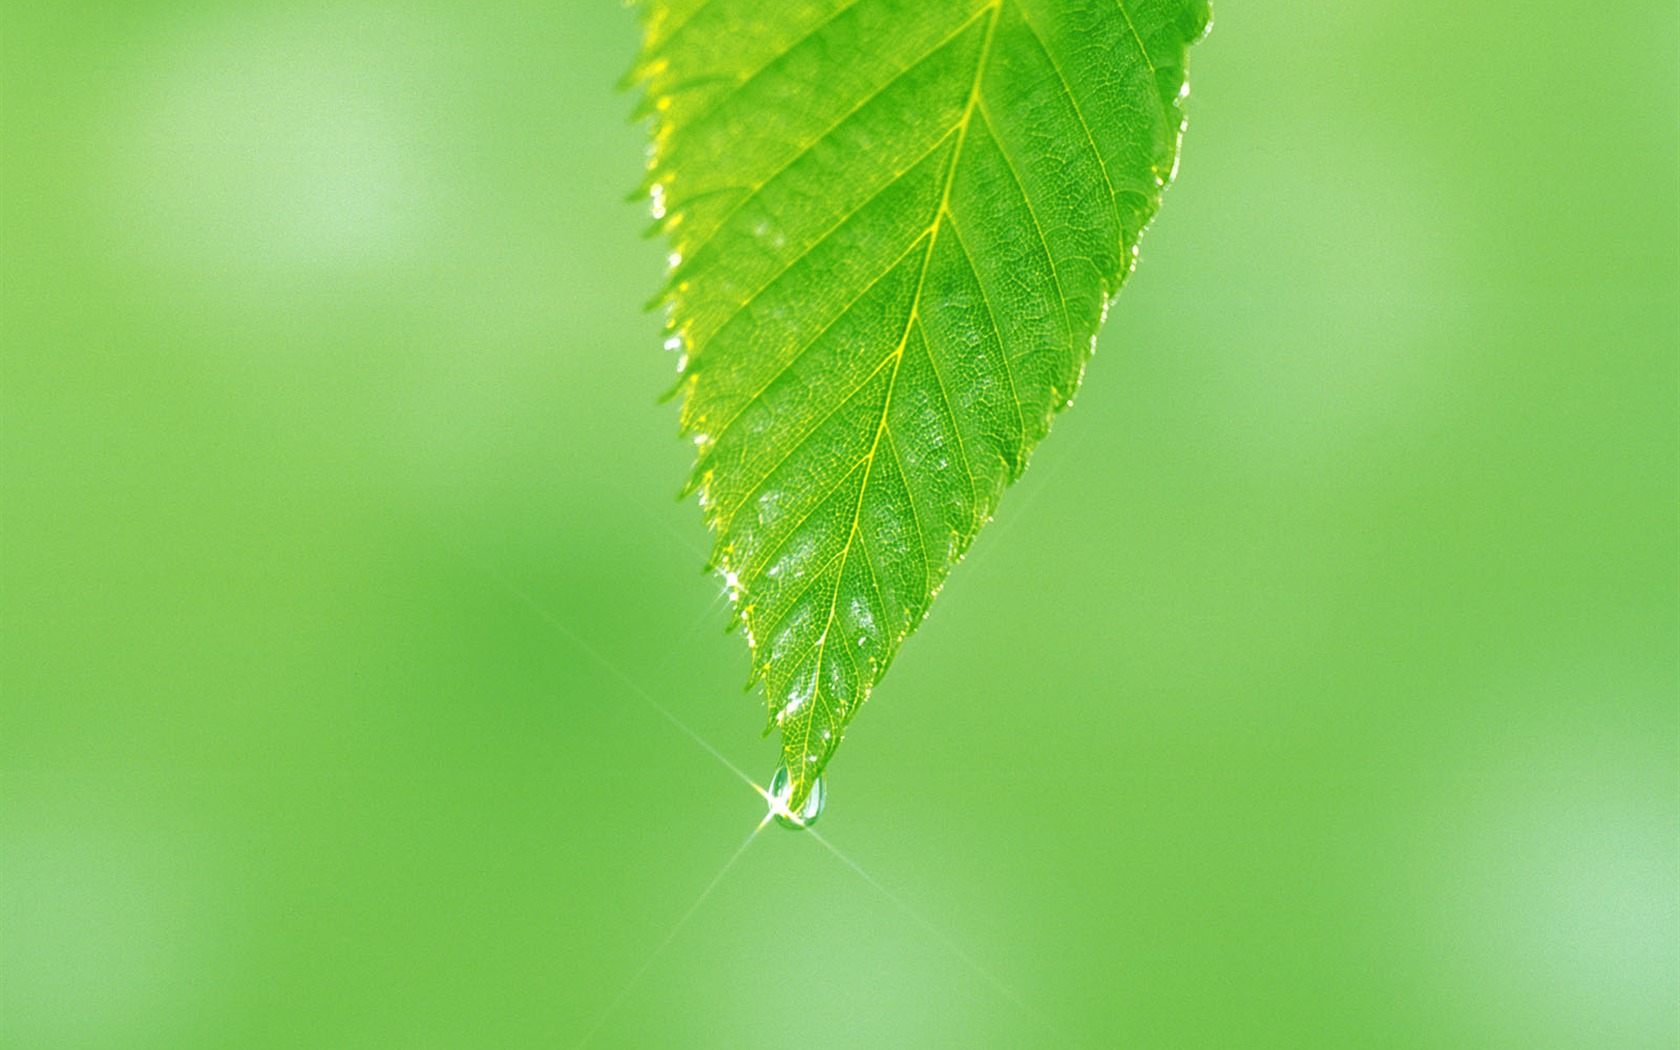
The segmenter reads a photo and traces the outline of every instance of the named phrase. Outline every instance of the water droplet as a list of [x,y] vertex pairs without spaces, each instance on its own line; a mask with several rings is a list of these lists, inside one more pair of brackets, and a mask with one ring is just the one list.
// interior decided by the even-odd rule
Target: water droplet
[[791,830],[802,830],[815,823],[823,810],[826,794],[825,780],[819,776],[813,785],[804,804],[797,814],[789,812],[787,804],[792,794],[793,786],[786,765],[782,764],[777,767],[769,785],[770,810],[780,825]]

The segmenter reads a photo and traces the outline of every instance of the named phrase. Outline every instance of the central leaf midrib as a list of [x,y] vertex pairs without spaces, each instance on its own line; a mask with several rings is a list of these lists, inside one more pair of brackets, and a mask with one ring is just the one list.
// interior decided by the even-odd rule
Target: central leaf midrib
[[[977,105],[1002,1],[994,0],[987,12],[987,27],[979,51],[969,96],[957,128],[957,138],[932,219],[924,235],[928,242],[904,327],[892,356],[893,366],[876,431],[864,462],[865,476],[860,486],[849,531],[840,554],[830,606],[816,644],[817,651],[812,684],[814,701],[822,688],[822,666],[838,606],[839,595],[851,553],[857,541],[862,507],[869,494],[874,465],[882,437],[886,434],[897,381],[907,343],[918,319],[925,282],[941,227],[948,214],[951,192],[964,150],[968,128]],[[810,754],[810,738],[815,718],[807,717],[804,721],[801,753]],[[925,546],[925,537],[919,535],[917,540]]]

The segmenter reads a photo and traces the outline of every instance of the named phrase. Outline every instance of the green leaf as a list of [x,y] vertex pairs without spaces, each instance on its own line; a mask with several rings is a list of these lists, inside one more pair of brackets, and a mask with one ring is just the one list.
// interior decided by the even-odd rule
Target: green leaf
[[790,809],[799,810],[856,714],[1059,410],[1071,402],[1101,323],[1177,165],[1187,49],[1209,20],[1198,0],[655,0],[644,7],[645,47],[632,76],[646,85],[644,110],[655,119],[647,188],[672,249],[672,273],[662,297],[681,362],[682,424],[699,449],[692,481],[716,538],[714,558],[730,589],[792,778]]

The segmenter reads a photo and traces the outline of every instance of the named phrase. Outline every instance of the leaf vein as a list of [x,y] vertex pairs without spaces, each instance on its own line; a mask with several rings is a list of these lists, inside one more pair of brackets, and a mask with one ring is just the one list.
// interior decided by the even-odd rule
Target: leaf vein
[[[1019,1],[1015,0],[1016,9],[1020,13],[1023,24],[1044,56],[1051,69],[1055,72],[1060,85],[1067,98],[1108,191],[1110,209],[1113,214],[1117,228],[1121,228],[1117,200],[1117,191],[1111,179],[1107,164],[1096,144],[1094,134],[1070,82],[1055,56]],[[1002,139],[998,138],[1000,151],[1006,152]],[[994,127],[988,117],[988,125]]]
[[[711,436],[711,444],[696,469],[703,469],[705,464],[717,450],[723,438],[746,413],[754,405],[807,354],[876,287],[897,269],[898,265],[915,250],[916,246],[926,234],[922,233],[901,254],[888,263],[878,275],[819,331],[793,354],[724,424],[717,434]],[[842,399],[842,405],[850,399],[855,390]]]
[[735,85],[686,123],[684,131],[690,133],[704,125],[742,90],[751,84],[794,51],[830,28],[838,19],[864,0],[848,0],[801,37],[792,42],[748,74],[735,76]]
[[1022,181],[1015,162],[1004,142],[998,135],[986,109],[982,103],[980,114],[989,129],[1014,183],[1026,208],[1044,252],[1057,294],[1059,307],[1063,317],[1063,325],[1071,348],[1074,341],[1073,329],[1068,309],[1068,302],[1060,276],[1060,269],[1048,243],[1046,230]]
[[[1025,424],[1024,413],[1014,376],[1014,370],[1001,329],[997,323],[983,279],[974,265],[960,229],[953,216],[951,220],[951,227],[964,262],[981,293],[980,299],[985,308],[988,321],[996,338],[1010,388],[1011,399],[1016,411],[1021,441],[1025,442],[1030,439]],[[1006,465],[1014,472],[1019,471],[1018,463],[1012,466],[1004,456]]]
[[[953,136],[954,129],[942,136],[901,171],[892,175],[855,207],[843,215],[813,241],[746,296],[714,330],[720,335],[747,308],[811,254],[822,246],[852,219],[891,189],[910,171],[930,157]],[[894,263],[902,259],[902,254]]]
[[866,390],[880,372],[896,358],[888,353],[850,393],[810,428],[788,452],[781,457],[774,466],[749,489],[746,495],[739,499],[719,521],[727,526],[746,505],[761,492],[771,479],[796,455],[842,410]]
[[968,485],[971,507],[976,505],[978,497],[972,463],[966,451],[966,443],[963,438],[961,424],[956,408],[949,395],[939,364],[934,358],[925,324],[918,323],[918,327],[924,350],[942,402],[951,421],[959,455],[962,461],[964,477]]
[[757,183],[748,196],[734,206],[719,222],[712,232],[697,245],[689,258],[695,259],[737,213],[749,204],[777,177],[808,155],[812,149],[828,138],[840,127],[897,83],[906,75],[956,40],[984,13],[984,9],[967,19],[947,36],[936,43],[926,53],[904,67],[866,95],[832,123],[823,132],[800,148],[794,155]]
[[[996,27],[1001,0],[997,0],[990,7],[990,17],[982,44],[970,93],[960,125],[959,137],[949,166],[940,200],[929,226],[928,243],[916,289],[902,335],[892,357],[894,365],[876,434],[868,458],[865,475],[854,510],[853,518],[845,549],[848,556],[858,533],[863,503],[868,494],[872,468],[881,438],[885,431],[906,343],[919,314],[920,301],[939,230],[949,216],[949,200],[957,169],[961,162],[968,126],[979,96]],[[817,679],[820,695],[820,674],[828,637],[837,610],[839,589],[837,585],[819,642],[817,657]],[[805,754],[809,754],[808,746],[809,726],[807,722]],[[842,580],[846,561],[843,556],[840,568]]]

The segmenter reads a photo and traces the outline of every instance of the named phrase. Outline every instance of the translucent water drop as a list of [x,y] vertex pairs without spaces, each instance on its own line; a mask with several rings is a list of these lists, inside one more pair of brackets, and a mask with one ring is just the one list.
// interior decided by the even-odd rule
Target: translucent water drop
[[778,766],[773,776],[769,787],[771,811],[780,825],[791,830],[802,830],[815,823],[822,811],[826,795],[825,780],[819,776],[813,785],[805,803],[797,814],[790,812],[787,805],[794,789],[787,768],[784,764]]

